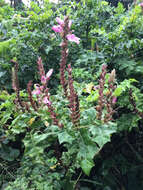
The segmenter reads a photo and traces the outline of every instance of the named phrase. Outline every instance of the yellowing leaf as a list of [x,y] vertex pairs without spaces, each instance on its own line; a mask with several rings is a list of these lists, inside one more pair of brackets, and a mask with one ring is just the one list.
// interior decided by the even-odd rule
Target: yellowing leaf
[[35,120],[35,118],[31,118],[28,122],[29,125],[32,125]]
[[51,170],[53,170],[59,165],[61,164],[59,163],[56,164],[50,167]]
[[87,83],[85,90],[85,92],[90,94],[94,85],[92,82],[88,84]]
[[47,128],[49,125],[49,124],[46,120],[44,123]]

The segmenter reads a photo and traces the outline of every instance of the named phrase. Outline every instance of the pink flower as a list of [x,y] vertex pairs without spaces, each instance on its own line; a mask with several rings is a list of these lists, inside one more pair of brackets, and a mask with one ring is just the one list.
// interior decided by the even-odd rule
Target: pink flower
[[112,104],[115,104],[117,100],[117,97],[113,96],[112,100]]
[[99,89],[99,85],[95,85],[97,86],[93,86],[94,91],[95,90],[98,90]]
[[64,21],[59,18],[60,17],[56,17],[56,20],[59,25],[63,26],[64,25]]
[[59,25],[54,25],[52,28],[52,30],[58,33],[59,33],[63,32],[63,28]]
[[72,22],[73,21],[69,20],[69,24],[68,25],[70,30],[72,23]]
[[143,2],[138,5],[143,8]]
[[39,87],[42,92],[44,88],[44,87],[45,86],[41,86]]
[[51,105],[51,102],[47,99],[49,98],[45,97],[43,99],[43,103],[46,104]]
[[[48,80],[49,80],[51,75],[52,75],[53,71],[53,69],[50,69],[46,75],[45,77],[44,74],[41,78],[41,82],[42,84],[46,84]],[[42,89],[42,86],[41,87]]]
[[46,84],[47,80],[45,76],[42,76],[41,78],[41,82],[42,84]]
[[40,89],[38,88],[32,91],[33,96],[34,95],[40,95],[41,93]]
[[[66,37],[69,41],[74,42],[78,44],[80,43],[80,38],[77,37],[73,34],[71,33],[74,31],[70,31],[71,25],[72,25],[72,21],[70,19],[68,25],[69,34],[66,35]],[[58,17],[57,16],[56,20],[59,25],[55,25],[52,27],[52,31],[53,30],[58,33],[63,33],[64,31],[64,20],[62,20]]]
[[69,34],[66,36],[69,41],[74,42],[78,44],[81,42],[79,40],[81,39],[77,37],[73,34]]
[[[58,24],[62,27],[64,25],[64,21],[59,18],[58,16],[56,19],[56,20]],[[68,23],[69,28],[71,28],[72,22],[73,21],[69,20],[69,25]]]
[[39,86],[39,84],[35,84],[34,86],[35,90],[32,91],[32,94],[35,95],[40,95],[41,94],[41,90]]
[[52,75],[53,71],[53,69],[50,69],[46,75],[46,79],[49,80],[51,75]]

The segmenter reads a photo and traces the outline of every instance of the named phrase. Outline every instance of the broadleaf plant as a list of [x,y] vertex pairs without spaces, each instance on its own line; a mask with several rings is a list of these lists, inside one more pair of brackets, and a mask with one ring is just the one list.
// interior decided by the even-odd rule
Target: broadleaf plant
[[[54,31],[59,33],[62,40],[61,44],[60,79],[61,85],[63,92],[61,91],[56,95],[51,95],[50,90],[47,86],[49,81],[52,76],[53,70],[51,69],[46,75],[41,58],[38,59],[37,64],[38,71],[40,78],[40,83],[32,85],[32,81],[29,82],[27,86],[27,95],[25,96],[20,90],[18,78],[18,65],[17,61],[13,60],[12,61],[14,65],[12,79],[12,85],[15,92],[15,99],[14,97],[15,108],[18,114],[11,114],[14,118],[10,126],[7,135],[10,138],[11,133],[16,138],[16,134],[23,134],[23,138],[22,142],[24,146],[23,158],[24,160],[21,167],[25,168],[21,173],[22,176],[26,171],[26,160],[28,160],[35,164],[39,164],[39,167],[45,167],[49,177],[52,181],[56,179],[56,184],[49,183],[49,187],[52,189],[61,189],[63,184],[66,186],[68,182],[73,188],[75,188],[80,177],[77,180],[76,184],[72,182],[75,171],[80,169],[88,176],[90,175],[90,171],[94,166],[94,160],[104,145],[109,142],[112,134],[116,132],[116,126],[113,121],[114,106],[116,102],[115,97],[113,93],[116,88],[115,82],[115,69],[110,73],[108,79],[108,85],[105,84],[106,67],[105,63],[102,67],[98,88],[97,88],[99,95],[97,105],[86,108],[83,104],[83,99],[80,103],[81,94],[78,94],[78,90],[75,86],[72,74],[72,66],[67,63],[68,53],[70,50],[68,44],[70,42],[75,42],[78,46],[80,39],[70,32],[71,22],[68,16],[65,16],[63,21],[59,18],[56,19],[59,25],[52,28]],[[31,169],[29,175],[33,175]],[[35,184],[34,188],[40,188]],[[10,184],[6,190],[10,189]],[[108,114],[104,111],[107,110]]]

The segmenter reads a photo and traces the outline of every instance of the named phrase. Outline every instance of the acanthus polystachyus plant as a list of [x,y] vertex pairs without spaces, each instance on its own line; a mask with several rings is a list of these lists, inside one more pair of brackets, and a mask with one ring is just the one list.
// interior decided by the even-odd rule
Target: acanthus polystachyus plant
[[106,108],[107,112],[105,116],[104,121],[105,123],[109,121],[113,120],[113,114],[115,113],[114,106],[117,100],[117,99],[113,94],[113,93],[116,88],[116,84],[115,86],[116,78],[115,80],[116,74],[116,73],[115,69],[113,69],[110,74],[109,76],[108,85],[108,91],[106,95]]
[[[79,99],[77,93],[76,93],[73,85],[72,70],[70,63],[66,69],[67,66],[68,48],[68,41],[74,42],[78,44],[80,39],[73,34],[72,33],[71,28],[72,22],[67,15],[66,17],[65,15],[64,20],[59,19],[61,18],[56,18],[56,20],[59,25],[56,25],[51,28],[56,32],[59,33],[62,39],[61,46],[61,52],[60,71],[60,82],[64,91],[64,95],[66,96],[69,101],[69,106],[71,113],[71,118],[73,125],[78,125],[79,123],[80,114],[79,105]],[[65,74],[66,70],[68,71],[68,79],[66,79]]]
[[67,90],[68,82],[66,79],[65,74],[67,64],[68,50],[68,41],[74,42],[78,44],[79,44],[79,38],[74,35],[70,29],[71,29],[72,21],[68,19],[70,18],[67,15],[66,17],[65,15],[64,20],[62,20],[58,17],[57,16],[56,20],[58,24],[59,25],[55,25],[51,28],[56,32],[59,33],[62,39],[62,41],[60,45],[61,47],[61,53],[60,70],[60,82],[62,86],[64,91],[64,94],[67,98],[68,94]]
[[[58,25],[53,26],[52,28],[55,32],[59,33],[62,39],[62,41],[60,45],[61,46],[61,50],[60,73],[60,82],[62,86],[64,93],[64,94],[69,101],[69,106],[71,114],[70,116],[72,121],[73,125],[77,125],[79,124],[80,116],[79,99],[77,94],[74,88],[73,83],[72,73],[72,69],[70,63],[67,67],[68,47],[68,41],[74,42],[78,44],[80,39],[73,34],[72,35],[71,26],[72,22],[68,19],[70,18],[66,16],[63,21],[59,18],[56,18]],[[31,91],[32,82],[31,81],[28,83],[27,90],[30,104],[32,108],[36,111],[38,110],[40,106],[45,105],[47,105],[50,115],[55,125],[57,125],[61,128],[63,127],[63,123],[62,125],[57,118],[57,114],[53,111],[55,110],[50,100],[50,96],[49,89],[47,86],[49,80],[53,72],[53,69],[49,70],[47,74],[45,72],[44,67],[42,63],[42,59],[40,58],[39,57],[37,63],[41,84],[36,84],[34,85],[34,89],[35,90]],[[115,82],[115,70],[112,71],[109,77],[108,84],[108,90],[105,96],[104,92],[105,88],[105,83],[107,71],[107,65],[103,64],[102,67],[102,71],[100,76],[98,89],[99,93],[98,105],[96,106],[97,114],[97,119],[106,122],[111,121],[114,111],[113,107],[116,102],[116,97],[112,95],[116,87],[114,84]],[[26,109],[27,111],[30,110],[29,105],[28,103],[22,103],[19,96],[19,91],[18,82],[17,75],[16,75],[13,84],[13,88],[15,89],[17,96],[18,102],[22,108],[22,104]],[[68,78],[66,78],[66,72],[68,72]],[[106,114],[102,112],[106,109]],[[33,97],[34,95],[36,98],[36,102]],[[16,74],[16,69],[15,68],[15,72]]]
[[[70,103],[71,117],[71,119],[74,125],[78,123],[79,117],[80,116],[79,111],[79,101],[78,96],[75,91],[73,86],[73,82],[70,65],[68,68],[68,72],[69,76],[67,80],[65,76],[68,53],[68,41],[74,42],[78,44],[79,44],[79,38],[74,35],[70,29],[72,22],[68,19],[70,18],[66,16],[63,21],[60,18],[56,18],[56,22],[57,21],[59,25],[56,26],[56,25],[51,28],[56,32],[60,33],[61,39],[62,37],[61,50],[60,73],[60,79],[64,92],[64,94],[68,99]],[[19,104],[23,111],[31,111],[30,106],[35,110],[33,111],[38,111],[39,107],[43,105],[47,105],[50,115],[55,125],[57,125],[61,128],[63,127],[63,123],[62,125],[57,118],[57,114],[53,111],[55,110],[50,99],[50,95],[49,90],[47,87],[48,82],[53,72],[53,69],[49,70],[49,71],[46,75],[45,72],[44,67],[42,63],[42,59],[39,57],[37,62],[39,75],[40,77],[41,84],[35,84],[34,86],[34,90],[32,91],[31,89],[32,85],[32,81],[29,81],[27,88],[29,102],[25,102],[21,100],[19,93],[19,89],[17,73],[18,69],[18,65],[17,61],[15,64],[15,68],[13,74],[13,89],[15,90],[17,97],[17,104]],[[34,96],[36,98],[36,102],[34,98]],[[72,102],[73,98],[75,100]]]
[[69,64],[67,69],[68,73],[68,80],[69,94],[68,98],[69,102],[69,106],[71,113],[71,118],[73,125],[78,125],[79,123],[80,116],[79,101],[78,96],[75,90],[73,85],[72,70],[71,65]]
[[[109,75],[108,84],[107,89],[106,89],[105,85],[106,77],[105,79],[107,72],[107,65],[103,64],[102,66],[102,70],[100,76],[98,88],[99,94],[98,102],[96,107],[97,115],[97,119],[100,120],[101,120],[105,123],[107,123],[109,121],[113,120],[113,114],[115,113],[114,106],[117,100],[117,99],[113,94],[113,93],[116,88],[115,81],[116,83],[115,75],[116,77],[115,70],[114,68]],[[104,113],[104,111],[106,108],[106,113]],[[105,88],[107,91],[105,94]]]
[[[32,89],[31,91],[32,81],[29,81],[28,85],[27,83],[27,90],[29,102],[23,101],[21,100],[19,87],[18,76],[17,74],[18,70],[18,63],[13,61],[15,65],[15,66],[12,73],[12,84],[13,88],[16,93],[16,97],[15,101],[14,101],[17,107],[18,108],[22,109],[23,112],[27,112],[25,111],[31,112],[31,111],[30,107],[34,109],[34,111],[38,111],[38,108],[42,105],[47,105],[48,109],[48,111],[50,114],[51,118],[53,121],[55,125],[59,126],[59,128],[61,128],[63,127],[63,123],[62,125],[57,118],[57,114],[54,112],[54,108],[52,107],[52,103],[50,100],[50,95],[48,87],[47,89],[47,84],[52,74],[53,70],[54,69],[48,70],[50,71],[46,74],[42,63],[42,59],[38,57],[38,61],[37,61],[39,73],[42,85],[36,84],[35,83],[35,88],[32,92]],[[37,103],[33,98],[33,96],[36,96],[37,98]]]
[[[14,102],[16,105],[17,109],[19,109],[19,107],[22,111],[23,113],[25,110],[25,105],[21,99],[20,94],[19,84],[18,75],[18,65],[17,61],[11,60],[12,63],[14,63],[14,68],[12,68],[12,87],[16,94],[16,100],[15,98]],[[26,111],[28,108],[27,103],[26,105]]]
[[107,65],[103,64],[102,67],[102,71],[100,75],[99,84],[99,94],[98,105],[96,106],[97,114],[97,118],[98,120],[102,120],[102,114],[105,104],[104,90],[105,80],[105,76],[107,72],[106,67],[107,69]]

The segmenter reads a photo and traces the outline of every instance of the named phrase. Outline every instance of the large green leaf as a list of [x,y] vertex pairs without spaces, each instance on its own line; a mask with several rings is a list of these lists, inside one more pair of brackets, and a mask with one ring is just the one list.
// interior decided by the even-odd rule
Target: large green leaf
[[96,144],[93,140],[93,139],[90,138],[89,133],[87,129],[81,129],[80,132],[81,138],[79,144],[79,149],[78,158],[82,159],[84,158],[91,159],[89,160],[93,159],[94,155],[98,152],[98,148]]
[[15,159],[19,156],[20,152],[18,149],[16,149],[9,147],[6,145],[2,145],[0,149],[0,157],[5,160],[9,161],[13,161]]
[[89,125],[89,123],[93,122],[95,120],[96,116],[96,110],[92,107],[90,108],[85,110],[81,113],[81,117],[80,124],[86,126],[84,125]]
[[60,144],[64,142],[70,143],[71,144],[73,142],[74,138],[75,137],[73,137],[66,132],[68,131],[64,131],[60,133],[59,132],[58,137]]
[[94,165],[94,162],[92,160],[90,161],[86,159],[84,160],[82,160],[80,164],[82,169],[83,170],[85,174],[89,176],[91,170]]
[[77,156],[77,158],[79,162],[81,167],[86,175],[89,175],[90,173],[91,168],[94,166],[93,159],[95,155],[99,150],[99,149],[96,144],[96,143],[92,141],[92,140],[89,136],[88,130],[84,129],[81,129],[80,133],[81,135],[79,139],[79,150]]
[[109,125],[93,126],[91,126],[90,131],[93,136],[94,143],[95,141],[100,147],[100,148],[104,146],[104,144],[105,144],[110,141],[110,138],[112,134],[116,132],[116,126],[115,124],[111,124]]

